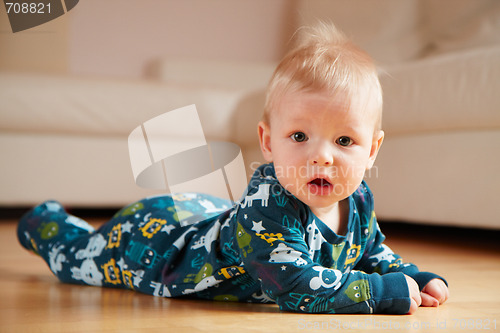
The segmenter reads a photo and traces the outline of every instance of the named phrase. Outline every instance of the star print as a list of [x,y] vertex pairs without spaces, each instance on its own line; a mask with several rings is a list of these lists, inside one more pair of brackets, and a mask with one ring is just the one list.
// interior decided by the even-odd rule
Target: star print
[[247,214],[244,214],[244,218],[245,220],[249,217],[248,216]]
[[118,268],[119,266],[121,270],[125,270],[129,267],[125,264],[125,262],[123,258],[119,258],[121,259],[117,261]]
[[172,225],[164,225],[161,230],[163,232],[167,232],[165,233],[170,234],[170,232],[174,229],[176,228]]
[[256,232],[260,234],[263,230],[267,230],[262,226],[262,221],[257,222],[253,221],[252,220],[253,226],[251,230]]
[[230,225],[230,221],[232,220],[228,219],[222,224],[221,229],[222,229],[226,227],[229,227]]
[[282,271],[285,271],[287,267],[284,265],[282,265],[281,268]]
[[131,230],[133,226],[133,224],[128,221],[122,225],[122,233],[127,233],[125,232],[131,233]]

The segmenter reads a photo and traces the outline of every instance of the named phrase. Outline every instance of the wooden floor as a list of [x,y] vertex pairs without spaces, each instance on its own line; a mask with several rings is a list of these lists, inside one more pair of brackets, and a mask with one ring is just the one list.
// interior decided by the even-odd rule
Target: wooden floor
[[446,304],[438,308],[420,308],[416,315],[408,316],[372,315],[312,315],[280,312],[275,305],[267,305],[167,299],[144,295],[131,291],[67,285],[58,282],[41,259],[25,251],[16,241],[14,220],[0,220],[0,332],[198,332],[272,332],[335,331],[360,332],[372,330],[378,331],[435,332],[500,331],[500,247],[499,232],[485,232],[444,228],[430,228],[390,224],[381,226],[388,237],[387,244],[407,260],[418,264],[422,270],[431,270],[446,277],[450,285],[451,297]]

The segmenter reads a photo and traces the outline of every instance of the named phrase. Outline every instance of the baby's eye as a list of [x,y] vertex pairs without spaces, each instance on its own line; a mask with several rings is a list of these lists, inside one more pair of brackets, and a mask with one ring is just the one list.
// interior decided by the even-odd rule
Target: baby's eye
[[306,134],[302,132],[295,132],[290,136],[292,140],[296,141],[297,142],[302,142],[307,141],[308,138]]
[[345,146],[350,146],[353,142],[354,141],[350,138],[346,136],[340,136],[336,141],[336,143],[342,146],[347,147]]

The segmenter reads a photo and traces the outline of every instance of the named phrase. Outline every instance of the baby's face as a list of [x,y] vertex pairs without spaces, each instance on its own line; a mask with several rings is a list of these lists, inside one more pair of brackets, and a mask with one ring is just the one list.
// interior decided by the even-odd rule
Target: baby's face
[[376,115],[371,111],[356,110],[356,106],[349,106],[342,96],[334,97],[320,93],[295,92],[285,94],[275,110],[270,114],[270,124],[259,123],[259,132],[263,154],[268,162],[273,162],[279,182],[291,193],[314,210],[314,208],[326,208],[337,203],[352,194],[359,186],[367,169],[371,168],[383,139],[383,131],[375,131]]

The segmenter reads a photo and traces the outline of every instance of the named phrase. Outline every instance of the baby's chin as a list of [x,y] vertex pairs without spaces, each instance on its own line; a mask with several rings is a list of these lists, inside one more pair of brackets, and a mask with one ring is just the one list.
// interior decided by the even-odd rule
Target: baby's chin
[[305,204],[312,209],[325,209],[333,206],[336,205],[343,200],[347,198],[343,196],[341,197],[323,197],[317,198],[319,197],[311,198],[312,197],[299,199],[300,200]]

